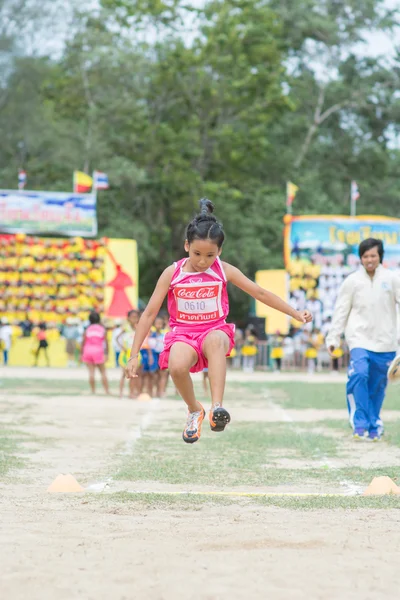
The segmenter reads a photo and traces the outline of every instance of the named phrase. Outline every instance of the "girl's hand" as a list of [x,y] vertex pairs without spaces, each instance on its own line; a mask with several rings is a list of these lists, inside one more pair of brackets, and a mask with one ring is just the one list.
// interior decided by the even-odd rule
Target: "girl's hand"
[[304,324],[311,322],[313,318],[311,313],[307,310],[302,310],[304,311],[296,311],[296,315],[295,318],[296,320],[301,322]]
[[127,365],[125,369],[125,377],[128,379],[134,378],[138,377],[137,373],[138,367],[138,356],[129,359]]

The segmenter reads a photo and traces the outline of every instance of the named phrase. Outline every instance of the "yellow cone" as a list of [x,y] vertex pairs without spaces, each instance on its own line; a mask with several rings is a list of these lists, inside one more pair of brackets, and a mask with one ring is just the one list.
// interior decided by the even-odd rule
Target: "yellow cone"
[[84,491],[84,489],[71,474],[65,475],[60,474],[56,478],[51,484],[47,490],[47,492],[52,493],[71,493],[80,492]]
[[380,477],[375,477],[365,491],[363,495],[381,495],[400,494],[400,489],[389,476],[382,476]]

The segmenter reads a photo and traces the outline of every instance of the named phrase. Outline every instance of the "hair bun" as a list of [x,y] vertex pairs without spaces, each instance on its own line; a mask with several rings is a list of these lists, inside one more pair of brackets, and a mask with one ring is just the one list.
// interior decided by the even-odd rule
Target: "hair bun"
[[199,202],[200,208],[200,212],[202,215],[205,214],[210,214],[214,212],[214,205],[210,200],[206,198],[202,198]]
[[199,202],[200,207],[200,211],[188,225],[186,229],[186,238],[190,246],[190,244],[195,240],[210,240],[218,245],[218,248],[221,248],[224,241],[224,234],[222,226],[213,214],[214,209],[214,205],[208,198],[201,198]]

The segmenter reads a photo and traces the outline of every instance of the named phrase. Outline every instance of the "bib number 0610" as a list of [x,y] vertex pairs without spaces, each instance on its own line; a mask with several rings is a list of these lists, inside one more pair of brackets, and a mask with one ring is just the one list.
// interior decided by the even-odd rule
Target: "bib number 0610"
[[206,305],[204,301],[197,302],[193,301],[188,301],[184,302],[184,310],[189,311],[196,311],[194,310],[201,311],[205,311]]

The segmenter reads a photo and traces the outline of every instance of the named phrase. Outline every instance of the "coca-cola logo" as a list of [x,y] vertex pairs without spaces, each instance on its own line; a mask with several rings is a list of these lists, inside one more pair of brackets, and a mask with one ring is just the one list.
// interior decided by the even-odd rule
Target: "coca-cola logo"
[[177,290],[177,295],[179,298],[190,299],[201,299],[214,298],[216,295],[214,287],[208,287],[206,288],[200,288],[192,290],[185,288],[181,288]]

